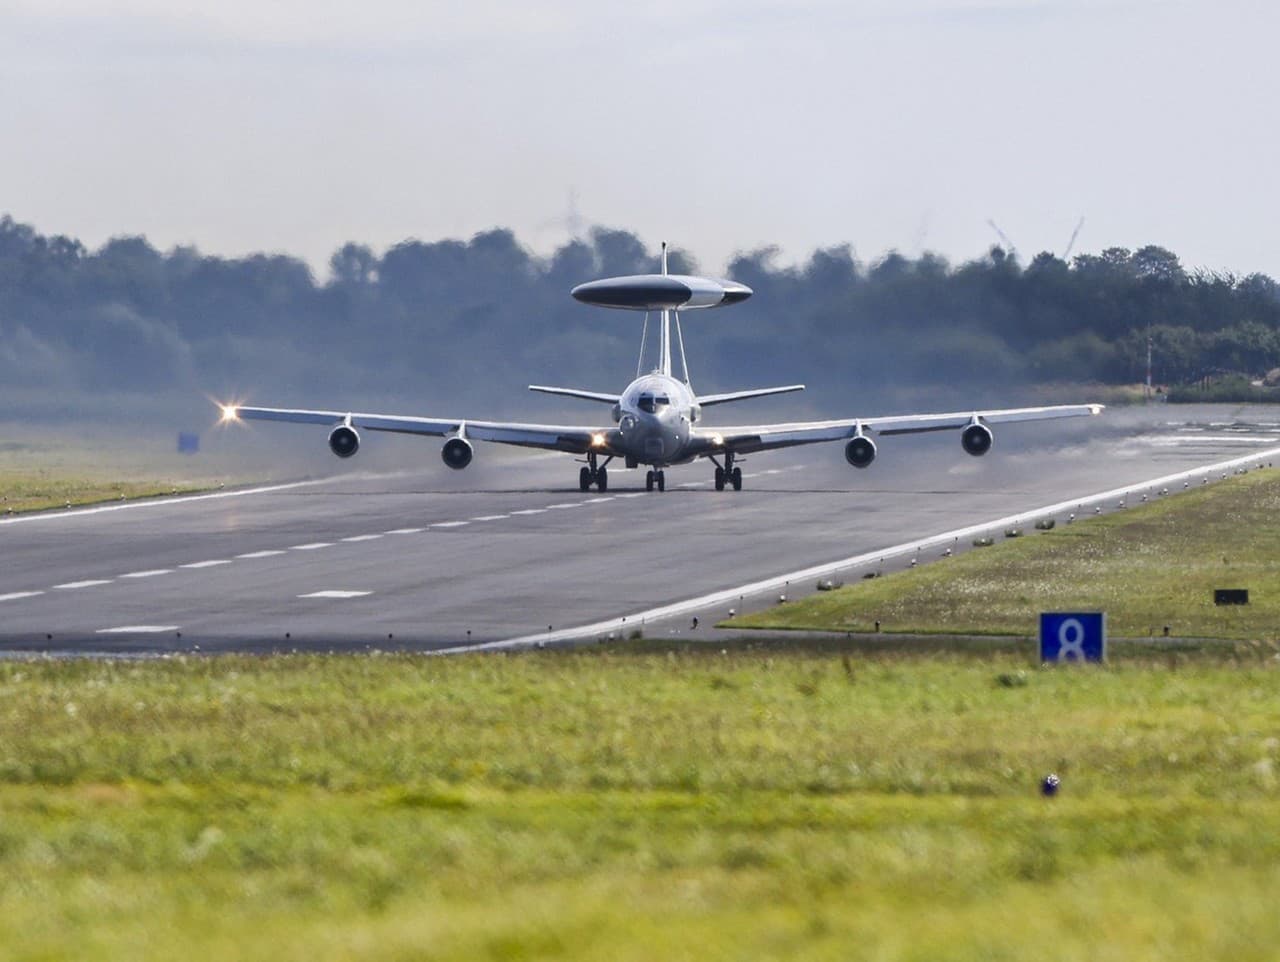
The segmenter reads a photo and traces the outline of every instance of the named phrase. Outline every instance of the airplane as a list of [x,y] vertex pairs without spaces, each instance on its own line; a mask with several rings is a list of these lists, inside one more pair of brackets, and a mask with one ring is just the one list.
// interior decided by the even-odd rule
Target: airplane
[[[743,474],[736,462],[745,455],[792,446],[839,440],[845,441],[845,458],[854,468],[867,469],[878,455],[872,435],[887,436],[959,429],[962,449],[972,456],[984,456],[994,444],[994,424],[1097,415],[1105,408],[1100,403],[720,427],[703,424],[703,409],[748,399],[804,390],[801,384],[698,396],[690,383],[679,319],[680,311],[717,308],[737,304],[753,295],[751,288],[735,281],[668,273],[666,243],[662,245],[661,273],[607,278],[578,285],[570,293],[578,301],[595,306],[646,312],[637,377],[619,394],[530,384],[531,391],[611,405],[612,426],[543,424],[246,406],[237,403],[221,405],[222,421],[262,420],[329,425],[328,447],[340,459],[355,456],[361,444],[360,430],[446,437],[440,456],[449,468],[463,470],[473,461],[473,440],[568,452],[585,461],[579,472],[579,490],[608,490],[608,465],[620,457],[629,469],[646,464],[645,490],[666,490],[665,468],[706,458],[714,464],[714,489],[742,490]],[[660,312],[656,366],[642,374],[650,314]],[[674,376],[672,360],[672,319],[683,377]]]

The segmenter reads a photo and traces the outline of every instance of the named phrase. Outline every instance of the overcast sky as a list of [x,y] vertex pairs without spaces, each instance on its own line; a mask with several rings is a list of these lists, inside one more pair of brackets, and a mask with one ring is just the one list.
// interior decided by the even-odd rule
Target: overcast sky
[[94,247],[112,235],[142,233],[162,249],[184,242],[223,255],[273,249],[304,256],[321,270],[338,244],[353,239],[381,248],[405,238],[465,237],[492,226],[509,226],[533,250],[546,252],[569,237],[571,194],[582,222],[632,229],[652,245],[667,237],[715,272],[737,251],[778,244],[785,264],[818,247],[849,242],[866,261],[895,248],[912,255],[929,248],[958,261],[978,255],[997,239],[987,219],[1001,226],[1025,260],[1041,249],[1062,253],[1079,218],[1086,218],[1075,252],[1157,243],[1175,250],[1187,265],[1280,275],[1280,128],[1275,48],[1280,6],[1243,0],[664,0],[517,2],[262,0],[0,0],[0,209],[46,232],[73,234]]

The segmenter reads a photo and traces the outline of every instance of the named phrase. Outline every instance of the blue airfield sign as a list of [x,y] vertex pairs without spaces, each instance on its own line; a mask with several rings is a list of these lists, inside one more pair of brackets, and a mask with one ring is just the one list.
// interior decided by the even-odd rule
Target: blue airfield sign
[[1105,660],[1105,613],[1099,612],[1083,613],[1040,613],[1040,656],[1042,662],[1055,662],[1078,661],[1101,662]]

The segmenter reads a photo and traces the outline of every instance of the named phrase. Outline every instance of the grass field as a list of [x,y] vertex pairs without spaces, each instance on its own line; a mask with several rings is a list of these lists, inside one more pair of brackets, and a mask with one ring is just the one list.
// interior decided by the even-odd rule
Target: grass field
[[[1104,610],[1110,634],[1127,637],[1161,636],[1167,625],[1172,636],[1271,641],[1280,635],[1280,470],[1261,470],[1116,512],[1033,533],[920,567],[861,582],[734,620],[733,627],[873,631],[876,620],[888,632],[1031,635],[1036,631],[1036,612],[1053,610]],[[1251,602],[1246,606],[1214,606],[1214,588],[1248,588]]]
[[[0,956],[6,959],[379,960],[432,959],[805,959],[996,960],[1275,959],[1280,930],[1274,892],[1280,883],[1280,672],[1272,654],[1247,645],[1122,659],[1103,669],[1028,670],[1025,657],[996,653],[873,654],[858,648],[669,651],[648,647],[501,657],[293,657],[0,663]],[[1051,769],[1063,777],[1058,798],[1040,798],[1036,784]]]
[[145,457],[118,450],[108,450],[101,440],[96,445],[54,437],[46,438],[30,436],[21,439],[0,440],[0,515],[146,497],[184,493],[216,487],[217,480],[192,475],[189,470],[175,470],[174,457],[160,458],[148,450]]

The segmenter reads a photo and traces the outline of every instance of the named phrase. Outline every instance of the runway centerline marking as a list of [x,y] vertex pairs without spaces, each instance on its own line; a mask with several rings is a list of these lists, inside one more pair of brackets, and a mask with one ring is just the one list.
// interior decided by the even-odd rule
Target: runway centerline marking
[[103,585],[112,583],[112,579],[92,579],[59,584],[54,586],[55,589],[76,589]]
[[632,498],[646,497],[648,493],[627,493],[623,494],[619,494],[614,496],[621,499]]
[[334,544],[330,542],[314,542],[299,545],[291,546],[290,550],[301,551],[306,551],[315,550],[332,546]]
[[44,594],[43,590],[35,590],[31,591],[23,591],[4,594],[0,594],[0,602],[32,597]]
[[485,522],[505,519],[510,516],[506,514],[500,514],[496,515],[477,516],[469,520],[480,522]]
[[433,528],[453,528],[467,525],[471,522],[465,521],[451,521],[447,522],[441,522],[430,525]]
[[606,497],[598,497],[586,500],[580,503],[587,504],[594,504],[607,502],[613,500],[613,496],[608,496]]
[[94,633],[101,634],[119,634],[126,633],[131,634],[162,633],[179,631],[180,625],[134,625],[99,629]]
[[151,569],[121,574],[119,578],[141,579],[154,577],[170,573],[172,573],[173,569]]
[[583,502],[575,502],[573,503],[561,503],[549,505],[546,506],[546,510],[552,510],[574,508],[578,507]]
[[268,557],[285,554],[285,551],[281,549],[269,549],[236,555],[237,559],[255,559]]
[[384,536],[381,534],[363,534],[365,535],[360,535],[342,538],[341,541],[350,543],[363,542],[379,539]]
[[356,590],[341,590],[329,589],[298,595],[299,598],[316,598],[339,599],[346,599],[366,596],[372,594],[372,591]]
[[510,515],[517,516],[524,516],[544,513],[546,509],[542,508],[536,509],[527,509],[512,511]]
[[403,535],[420,533],[426,529],[419,527],[409,527],[387,530],[384,534],[395,535]]
[[231,564],[232,560],[222,559],[210,560],[179,565],[180,568],[189,569],[201,569],[224,565]]

